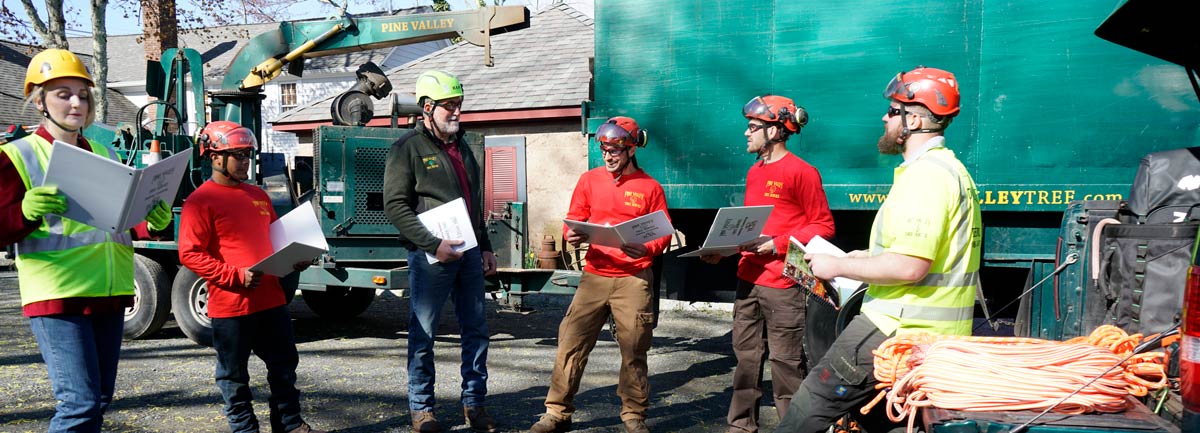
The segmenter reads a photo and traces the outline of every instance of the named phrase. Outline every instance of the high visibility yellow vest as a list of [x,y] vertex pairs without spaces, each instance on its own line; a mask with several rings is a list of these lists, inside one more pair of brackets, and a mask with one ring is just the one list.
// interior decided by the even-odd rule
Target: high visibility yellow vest
[[[970,335],[975,297],[979,281],[982,226],[977,187],[965,168],[948,149],[936,144],[912,162],[896,169],[896,181],[887,199],[876,216],[871,237],[871,255],[887,252],[906,253],[891,242],[905,238],[909,248],[935,252],[928,273],[921,281],[898,285],[874,285],[869,288],[861,310],[884,334],[921,332],[946,335]],[[896,186],[903,183],[907,187],[916,189],[902,191]],[[933,209],[937,204],[944,204],[945,208]],[[920,233],[924,226],[930,232]],[[942,227],[936,233],[932,227]]]
[[[22,305],[54,299],[85,297],[102,297],[134,294],[132,240],[128,232],[111,234],[79,222],[53,214],[47,214],[38,229],[16,244],[16,260]],[[22,179],[26,190],[42,184],[53,144],[34,133],[24,138],[0,147],[11,161]],[[88,140],[93,152],[119,161],[114,149]]]

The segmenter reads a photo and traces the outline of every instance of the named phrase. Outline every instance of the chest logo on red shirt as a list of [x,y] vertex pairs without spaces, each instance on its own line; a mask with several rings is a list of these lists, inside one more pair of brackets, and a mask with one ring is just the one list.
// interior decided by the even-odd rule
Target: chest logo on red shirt
[[436,156],[432,156],[428,157],[422,157],[422,163],[427,170],[436,169],[440,167]]
[[640,209],[644,208],[645,201],[645,197],[643,193],[630,191],[624,191],[624,205],[635,208]]
[[268,201],[258,200],[253,200],[253,203],[257,210],[260,215],[266,216],[270,216],[269,208],[270,204]]
[[767,180],[764,195],[765,197],[774,198],[780,198],[784,188],[784,183],[781,181],[777,181]]

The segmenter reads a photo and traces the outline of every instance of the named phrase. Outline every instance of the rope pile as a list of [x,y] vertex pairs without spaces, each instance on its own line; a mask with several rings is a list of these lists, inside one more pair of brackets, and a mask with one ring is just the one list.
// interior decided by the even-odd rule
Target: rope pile
[[1160,389],[1168,384],[1164,370],[1165,353],[1151,352],[1135,355],[1118,367],[1110,369],[1131,353],[1142,339],[1142,334],[1129,335],[1119,328],[1106,325],[1098,328],[1090,335],[1063,342],[1030,338],[1000,337],[937,336],[925,334],[906,334],[887,339],[874,353],[875,376],[882,391],[860,411],[865,414],[886,397],[888,418],[895,422],[907,420],[908,431],[912,433],[916,410],[928,406],[963,411],[1043,410],[1052,406],[1096,377],[1100,378],[1056,407],[1054,411],[1067,414],[1097,412],[1110,413],[1126,410],[1126,396],[1145,396],[1150,389]]

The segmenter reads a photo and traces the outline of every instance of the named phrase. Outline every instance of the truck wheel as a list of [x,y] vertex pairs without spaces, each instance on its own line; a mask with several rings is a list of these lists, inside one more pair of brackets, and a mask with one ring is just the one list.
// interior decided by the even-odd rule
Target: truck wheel
[[302,295],[306,305],[318,315],[328,319],[343,319],[355,317],[362,313],[369,307],[375,296],[375,289],[367,288],[351,288],[343,286],[327,286],[325,291],[317,291],[303,290]]
[[207,283],[192,271],[186,268],[181,268],[177,274],[172,287],[172,308],[175,319],[180,328],[188,338],[201,345],[209,347],[213,346],[213,334],[211,326],[211,321],[207,314],[208,298],[208,290]]
[[134,306],[125,310],[124,329],[124,337],[130,339],[138,339],[150,336],[160,330],[167,319],[170,312],[170,280],[163,266],[154,260],[137,253],[134,257],[134,287],[135,291]]

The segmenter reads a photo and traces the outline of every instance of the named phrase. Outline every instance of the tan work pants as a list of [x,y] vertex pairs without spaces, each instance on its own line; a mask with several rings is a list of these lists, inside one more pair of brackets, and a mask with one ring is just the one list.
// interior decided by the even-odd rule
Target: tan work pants
[[647,269],[633,276],[623,277],[606,277],[584,272],[571,304],[559,327],[559,343],[549,391],[545,403],[548,414],[568,419],[575,411],[572,401],[578,390],[589,355],[595,345],[604,324],[611,313],[616,325],[615,335],[622,358],[617,393],[622,401],[621,420],[644,419],[649,405],[649,391],[647,365],[647,354],[651,343],[654,317],[651,304],[652,298],[650,289],[651,271]]

